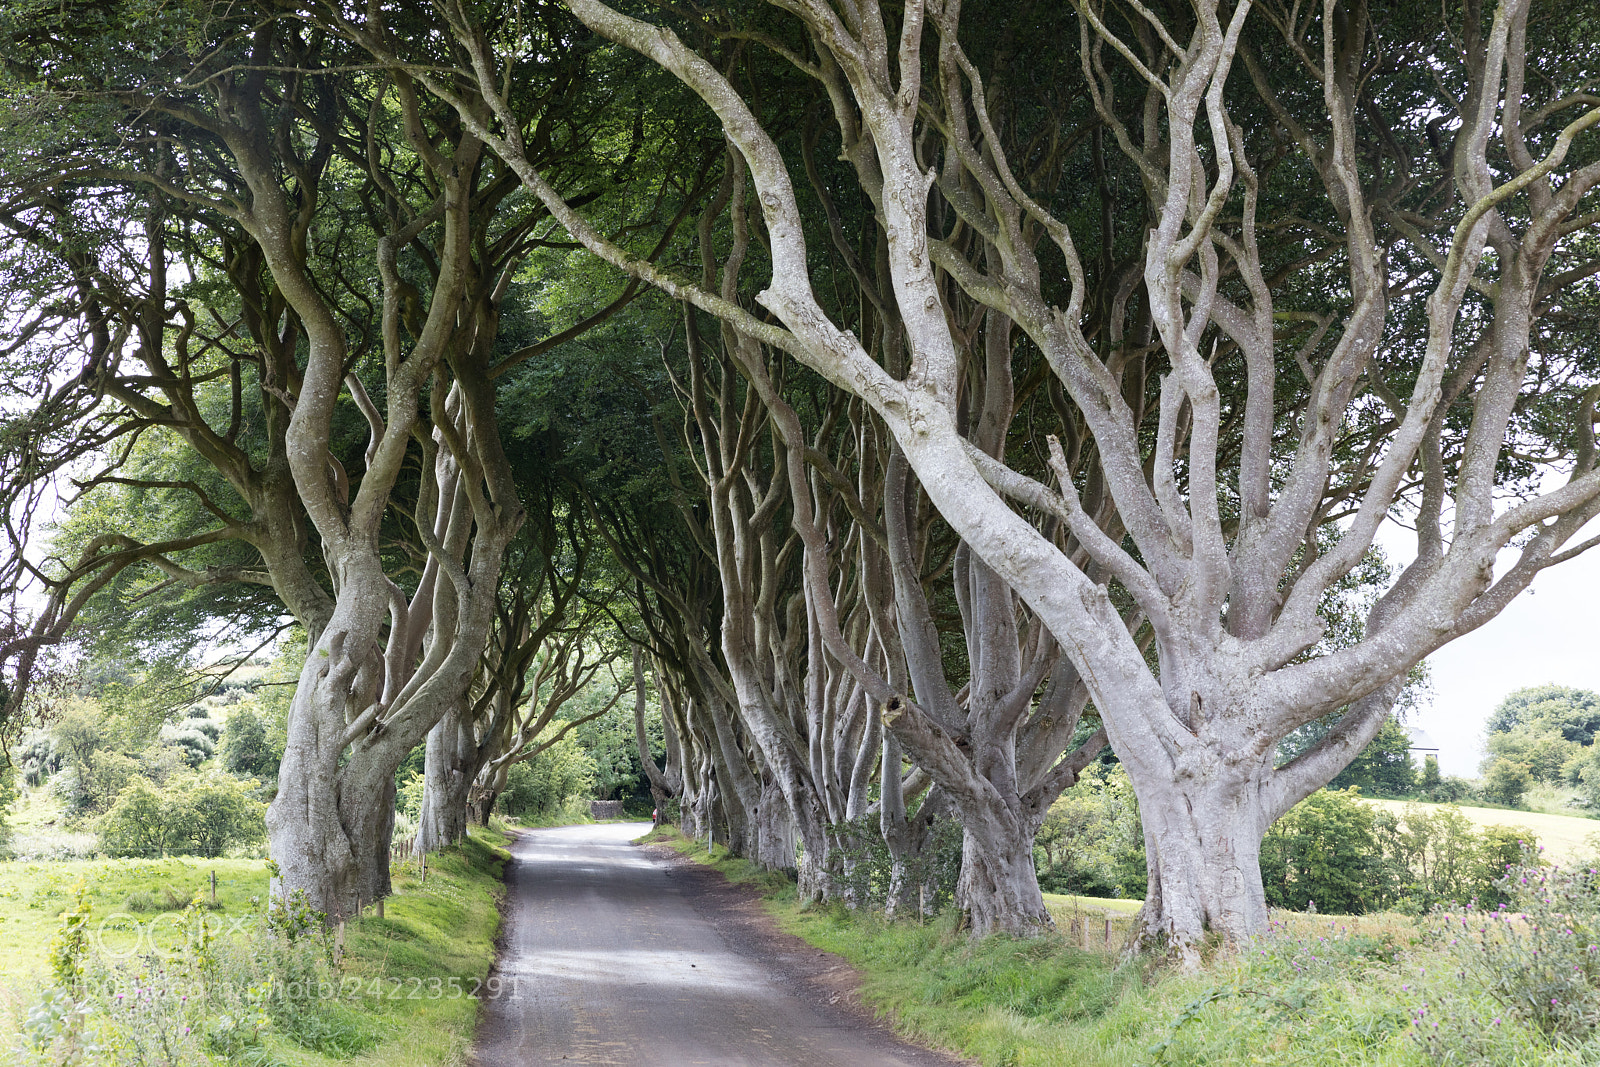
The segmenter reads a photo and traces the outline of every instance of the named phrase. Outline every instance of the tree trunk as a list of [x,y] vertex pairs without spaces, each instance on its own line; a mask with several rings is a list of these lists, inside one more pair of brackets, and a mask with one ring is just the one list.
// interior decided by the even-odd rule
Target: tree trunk
[[476,817],[481,825],[487,825],[500,795],[507,784],[510,763],[491,763],[481,769],[473,788],[474,802],[477,813]]
[[796,850],[796,836],[794,823],[780,785],[769,773],[763,776],[760,804],[757,815],[757,860],[765,869],[790,873],[797,871]]
[[970,804],[962,809],[963,839],[962,866],[956,889],[957,902],[976,937],[1002,932],[1020,937],[1032,937],[1054,928],[1054,922],[1044,904],[1033,860],[1032,848],[1036,827],[1030,819],[1017,816],[1002,805],[986,810]]
[[477,771],[478,746],[474,737],[470,711],[464,702],[453,707],[429,732],[426,743],[424,769],[424,792],[413,849],[417,854],[440,850],[466,837],[470,794]]
[[1199,963],[1198,946],[1208,932],[1220,933],[1228,943],[1239,944],[1266,925],[1267,913],[1260,871],[1260,850],[1267,819],[1255,781],[1231,777],[1221,781],[1180,780],[1139,789],[1141,819],[1145,828],[1148,868],[1148,887],[1145,907],[1141,910],[1138,937],[1142,944],[1164,946],[1191,967]]
[[286,753],[278,793],[267,813],[271,852],[280,872],[271,891],[274,898],[283,897],[283,889],[304,890],[308,905],[334,922],[356,915],[358,907],[390,895],[389,853],[394,824],[395,789],[392,775],[361,773],[365,768],[331,768],[327,760],[313,761],[303,752]]

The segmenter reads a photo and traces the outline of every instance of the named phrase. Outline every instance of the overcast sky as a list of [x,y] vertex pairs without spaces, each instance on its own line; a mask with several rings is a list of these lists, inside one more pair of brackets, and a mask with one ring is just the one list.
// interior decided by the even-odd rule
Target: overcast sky
[[[1442,773],[1476,778],[1483,753],[1484,723],[1489,713],[1511,690],[1546,683],[1600,690],[1600,550],[1595,549],[1546,571],[1494,620],[1429,656],[1433,690],[1431,702],[1409,718],[1406,724],[1424,729],[1439,747]],[[1387,525],[1380,538],[1394,563],[1411,556],[1403,538],[1415,539],[1413,533]],[[1502,568],[1515,559],[1514,551],[1501,555]],[[1571,545],[1596,532],[1593,523]]]

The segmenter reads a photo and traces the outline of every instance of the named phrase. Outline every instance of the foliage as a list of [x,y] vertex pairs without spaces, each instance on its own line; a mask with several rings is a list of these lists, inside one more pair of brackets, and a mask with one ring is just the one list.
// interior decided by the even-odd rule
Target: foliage
[[1122,897],[1141,897],[1146,890],[1146,856],[1137,803],[1127,775],[1120,765],[1095,763],[1086,769],[1076,785],[1062,794],[1051,806],[1034,841],[1041,887],[1047,891]]
[[20,744],[12,753],[12,764],[22,773],[25,783],[32,787],[40,786],[52,775],[61,769],[65,758],[64,753],[56,748],[49,732],[42,729],[34,728],[25,733]]
[[[1491,909],[1471,906],[1434,915],[1430,923],[1430,936],[1444,947],[1466,981],[1493,998],[1503,1016],[1514,1017],[1541,1033],[1553,1044],[1580,1045],[1600,1026],[1600,882],[1592,868],[1565,869],[1537,865],[1537,854],[1525,847],[1517,862],[1507,866],[1500,880],[1507,901]],[[1429,1010],[1450,1029],[1428,1042],[1436,1060],[1444,1058],[1433,1045],[1467,1037],[1453,1032],[1470,1028],[1483,1029],[1501,1025],[1501,1017],[1485,1020],[1461,1009],[1448,997]]]
[[17,776],[16,769],[10,765],[0,767],[0,859],[10,858],[11,853],[12,831],[9,819],[11,808],[19,796],[16,780]]
[[117,798],[111,809],[100,818],[97,828],[101,849],[110,856],[164,856],[171,849],[177,830],[174,817],[177,813],[164,796],[156,791],[147,779],[136,778]]
[[[595,762],[570,734],[540,751],[532,758],[513,764],[508,772],[507,783],[498,800],[499,810],[515,816],[544,816],[560,808],[571,798],[588,795],[594,787],[596,772]],[[558,720],[547,728],[552,734],[566,725]]]
[[[893,857],[879,827],[879,815],[869,814],[850,821],[829,826],[834,843],[834,852],[843,868],[839,878],[845,899],[851,906],[883,909],[887,904],[892,875]],[[953,901],[962,861],[963,833],[960,824],[951,817],[934,818],[926,829],[920,851],[903,858],[902,877],[905,885],[917,888],[919,905],[930,915],[940,912]]]
[[231,774],[267,777],[275,775],[283,753],[269,743],[266,723],[251,707],[236,707],[229,716],[223,736],[222,759],[224,768]]
[[413,771],[398,785],[396,796],[396,809],[398,814],[415,821],[420,816],[425,790],[425,780],[423,774]]
[[102,849],[110,856],[161,856],[169,853],[215,857],[234,847],[254,845],[265,839],[264,806],[253,797],[248,784],[227,775],[211,774],[176,780],[158,793],[146,779],[134,779],[97,825]]
[[1341,791],[1328,788],[1313,794],[1270,827],[1262,843],[1262,874],[1268,905],[1299,911],[1307,911],[1314,902],[1316,911],[1356,915],[1374,910],[1392,897],[1393,874],[1374,836],[1375,811],[1355,798],[1358,790]]
[[1410,736],[1397,719],[1390,717],[1384,724],[1377,735],[1329,784],[1327,788],[1338,790],[1354,786],[1367,795],[1399,797],[1409,795],[1416,785],[1416,777],[1410,754]]
[[68,988],[75,986],[82,976],[89,932],[87,921],[92,910],[88,898],[86,881],[81,875],[71,889],[71,906],[62,913],[60,926],[51,942],[49,954],[52,975],[57,983]]
[[1441,776],[1437,756],[1429,752],[1424,758],[1424,766],[1418,781],[1417,785],[1422,794],[1431,798],[1436,790],[1441,786]]
[[1527,765],[1503,758],[1497,758],[1489,765],[1482,788],[1484,799],[1513,807],[1519,806],[1523,797],[1534,780]]
[[[615,799],[631,801],[649,797],[648,781],[639,760],[635,738],[632,708],[619,701],[610,711],[575,728],[576,741],[595,763],[594,797],[602,800]],[[609,697],[609,684],[600,684],[598,679],[588,690],[564,705],[563,712],[573,718],[584,715],[584,705]]]
[[1268,905],[1300,912],[1314,904],[1318,912],[1361,915],[1387,909],[1424,912],[1439,903],[1497,903],[1501,898],[1500,878],[1509,863],[1516,862],[1524,846],[1536,844],[1535,836],[1525,829],[1491,826],[1479,831],[1457,810],[1447,807],[1431,814],[1414,805],[1398,815],[1361,804],[1353,791],[1322,790],[1303,801],[1270,828],[1263,841],[1261,864]]
[[1519,728],[1536,728],[1550,730],[1560,734],[1564,740],[1583,746],[1592,745],[1600,728],[1600,692],[1548,684],[1518,689],[1507,695],[1491,713],[1485,725],[1489,734],[1507,733]]

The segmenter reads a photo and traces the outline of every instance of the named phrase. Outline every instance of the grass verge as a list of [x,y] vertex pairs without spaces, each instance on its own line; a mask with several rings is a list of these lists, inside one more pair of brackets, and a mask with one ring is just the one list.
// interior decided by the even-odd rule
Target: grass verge
[[[262,907],[268,877],[264,860],[114,861],[0,864],[0,958],[4,961],[8,1034],[0,1033],[0,1057],[11,1063],[239,1063],[311,1067],[334,1063],[415,1067],[461,1064],[472,1039],[480,1000],[496,992],[485,981],[493,961],[508,837],[498,829],[474,829],[466,842],[429,858],[424,879],[414,863],[395,864],[383,919],[370,908],[343,930],[342,949],[312,921],[287,935],[268,929]],[[85,934],[79,956],[81,981],[69,989],[52,975],[52,937],[72,914]],[[209,906],[210,874],[218,874],[217,908]]]
[[[1513,1067],[1600,1062],[1594,1042],[1557,1044],[1492,1000],[1461,966],[1461,949],[1439,918],[1418,920],[1391,914],[1360,917],[1277,915],[1270,931],[1236,953],[1215,952],[1200,973],[1181,973],[1147,959],[1120,964],[1102,951],[1086,950],[1059,933],[1023,941],[1000,936],[974,942],[958,932],[953,914],[929,922],[891,921],[836,906],[803,908],[788,880],[661,827],[647,836],[762,892],[780,927],[846,960],[860,973],[863,1000],[907,1037],[966,1055],[989,1067],[1132,1067],[1152,1064],[1405,1065],[1486,1063]],[[1084,899],[1052,901],[1065,914],[1112,916],[1121,902]]]

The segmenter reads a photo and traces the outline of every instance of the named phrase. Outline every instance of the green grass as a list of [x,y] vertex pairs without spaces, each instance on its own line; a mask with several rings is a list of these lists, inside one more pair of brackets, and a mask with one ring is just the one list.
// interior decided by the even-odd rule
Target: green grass
[[[461,1064],[472,1037],[480,1001],[454,994],[453,978],[465,994],[486,978],[493,961],[508,837],[497,829],[474,829],[467,842],[429,858],[425,881],[413,862],[394,865],[394,894],[385,901],[385,918],[377,918],[373,909],[345,925],[344,950],[334,974],[341,990],[336,1002],[320,1001],[313,1006],[314,1041],[292,1040],[279,1027],[269,1028],[253,1054],[262,1062],[304,1067],[334,1063],[415,1067]],[[267,887],[266,861],[245,859],[172,859],[0,863],[0,984],[6,989],[0,1030],[14,1033],[46,984],[49,945],[78,878],[83,877],[92,911],[87,925],[117,952],[136,924],[171,935],[181,920],[179,910],[217,874],[219,909],[204,913],[243,954],[253,950],[262,935],[255,933]],[[0,1031],[0,1048],[11,1039]]]
[[[763,892],[769,910],[784,929],[844,959],[860,973],[863,1001],[911,1039],[966,1055],[989,1067],[1126,1067],[1162,1064],[1413,1067],[1439,1062],[1492,1063],[1509,1067],[1587,1062],[1580,1053],[1552,1050],[1532,1031],[1507,1018],[1503,1026],[1489,1021],[1504,1011],[1458,980],[1447,952],[1415,919],[1390,913],[1356,918],[1275,914],[1274,930],[1237,953],[1214,951],[1199,973],[1183,973],[1148,957],[1120,964],[1098,944],[1086,951],[1061,933],[1024,941],[998,936],[975,942],[958,931],[952,913],[928,922],[890,921],[837,906],[802,908],[787,880],[677,836],[666,827],[648,836]],[[1046,901],[1058,917],[1088,918],[1091,936],[1108,915],[1121,929],[1139,902],[1051,896]],[[1446,1060],[1428,1053],[1412,1025],[1412,1012],[1426,1005],[1477,1024],[1458,1026]]]
[[[379,1041],[357,1057],[337,1061],[367,1067],[431,1067],[463,1063],[476,1023],[479,1001],[452,995],[448,980],[455,977],[466,990],[487,977],[494,958],[494,939],[500,926],[499,905],[508,838],[497,830],[473,829],[467,842],[429,859],[425,881],[419,881],[417,867],[410,863],[395,866],[394,895],[385,902],[385,918],[379,919],[371,912],[348,925],[341,971],[344,980],[370,991],[374,979],[379,980],[381,996],[365,992],[345,1001],[360,1011],[360,1021],[379,1035]],[[335,1061],[276,1037],[271,1049],[284,1065],[310,1067]],[[433,978],[443,980],[438,998],[431,995],[430,987]]]
[[[1595,819],[1522,810],[1459,805],[1460,813],[1476,827],[1495,826],[1521,827],[1533,831],[1550,859],[1563,864],[1577,857],[1591,855],[1597,851],[1595,839],[1600,833],[1600,828]],[[1370,798],[1363,797],[1362,802],[1400,815],[1409,807],[1414,806],[1431,815],[1446,805]]]

